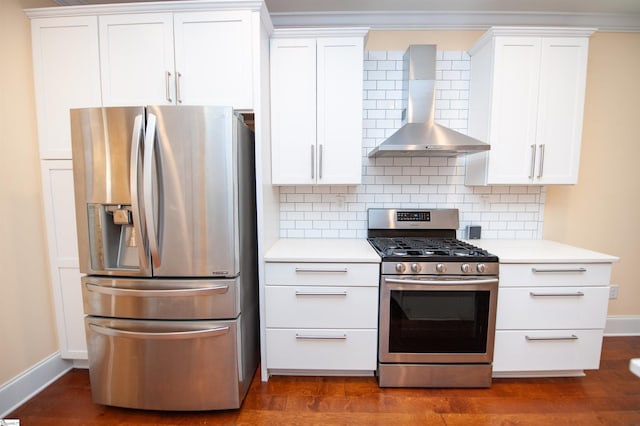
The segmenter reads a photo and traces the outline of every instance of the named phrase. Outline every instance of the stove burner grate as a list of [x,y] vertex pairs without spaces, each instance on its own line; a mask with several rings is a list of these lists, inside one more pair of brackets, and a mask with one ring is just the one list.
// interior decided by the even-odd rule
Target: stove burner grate
[[456,239],[448,238],[425,238],[403,237],[390,238],[384,237],[373,237],[368,239],[374,247],[384,256],[395,256],[432,257],[444,256],[463,257],[483,257],[490,256],[487,252],[472,245]]

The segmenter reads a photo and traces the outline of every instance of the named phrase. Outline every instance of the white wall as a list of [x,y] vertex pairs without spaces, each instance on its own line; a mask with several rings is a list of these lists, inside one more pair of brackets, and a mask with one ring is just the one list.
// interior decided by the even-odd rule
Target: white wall
[[0,270],[2,274],[0,281],[0,386],[58,350],[54,319],[52,297],[49,282],[43,207],[41,199],[41,190],[35,114],[29,21],[22,11],[24,7],[53,6],[49,0],[1,0],[0,5],[0,56],[2,63],[0,74],[0,152]]

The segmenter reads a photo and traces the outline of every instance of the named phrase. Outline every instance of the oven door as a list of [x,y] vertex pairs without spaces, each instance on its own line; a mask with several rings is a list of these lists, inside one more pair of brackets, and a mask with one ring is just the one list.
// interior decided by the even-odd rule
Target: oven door
[[389,363],[491,363],[493,358],[498,284],[498,277],[438,276],[405,277],[401,276],[383,276],[381,281],[380,316],[379,361]]

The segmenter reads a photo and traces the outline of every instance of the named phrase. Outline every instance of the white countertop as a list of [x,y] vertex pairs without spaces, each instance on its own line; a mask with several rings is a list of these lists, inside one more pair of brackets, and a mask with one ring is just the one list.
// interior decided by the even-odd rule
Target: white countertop
[[486,250],[498,256],[501,263],[604,263],[619,262],[618,257],[552,241],[546,240],[496,240],[481,239],[477,240],[466,240],[471,244]]
[[381,259],[377,253],[365,239],[280,239],[269,249],[265,255],[265,261],[280,262],[344,262],[367,263],[380,263]]

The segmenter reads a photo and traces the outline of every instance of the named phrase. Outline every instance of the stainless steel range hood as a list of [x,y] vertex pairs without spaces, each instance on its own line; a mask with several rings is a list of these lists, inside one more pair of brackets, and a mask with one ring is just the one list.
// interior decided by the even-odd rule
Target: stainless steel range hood
[[486,151],[491,148],[488,144],[437,124],[434,121],[435,97],[435,79],[436,45],[410,45],[404,56],[403,101],[403,126],[369,153],[368,157],[393,156],[451,156]]

